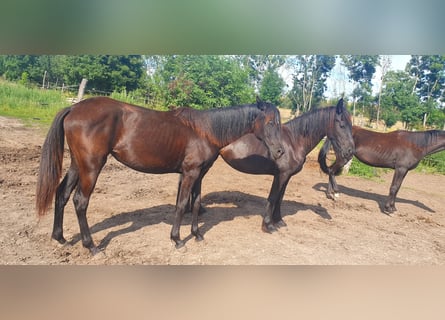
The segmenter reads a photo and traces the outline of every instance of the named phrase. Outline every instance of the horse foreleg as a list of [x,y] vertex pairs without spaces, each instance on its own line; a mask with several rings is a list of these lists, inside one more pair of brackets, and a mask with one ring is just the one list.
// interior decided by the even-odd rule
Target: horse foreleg
[[326,194],[328,199],[330,199],[334,200],[339,197],[339,190],[338,185],[336,181],[336,177],[335,176],[340,173],[340,171],[343,167],[348,165],[353,160],[342,159],[344,158],[338,158],[340,159],[336,159],[335,163],[329,168],[329,180]]
[[[194,185],[199,176],[199,170],[197,169],[191,172],[183,173],[180,184],[180,188],[178,191],[175,213],[175,217],[171,231],[170,236],[171,240],[175,242],[175,247],[178,249],[184,246],[184,241],[180,239],[180,226],[185,212],[188,206],[191,202],[191,192]],[[194,216],[197,211],[193,210],[193,216],[192,221],[195,220]],[[197,228],[197,222],[196,225],[196,233],[198,233]],[[194,209],[195,205],[193,203],[193,209]],[[193,222],[192,227],[193,229]],[[197,202],[200,203],[200,201]]]
[[277,229],[273,222],[273,215],[276,206],[279,199],[280,185],[280,176],[275,174],[267,202],[266,211],[263,217],[262,226],[262,230],[267,233],[271,233],[278,230]]
[[[191,232],[195,237],[198,242],[199,241],[203,240],[203,236],[199,233],[198,226],[198,216],[206,211],[201,204],[201,191],[202,177],[196,181],[194,186],[191,192],[190,197],[186,205],[185,212],[191,211],[192,217]],[[176,205],[178,205],[179,195],[181,187],[182,181],[182,176],[181,174],[179,181],[177,196],[176,201]],[[197,214],[194,213],[197,209]]]
[[72,192],[78,181],[78,171],[72,164],[64,178],[57,188],[55,201],[54,218],[53,230],[52,234],[52,238],[58,241],[59,243],[64,244],[66,240],[63,235],[63,226],[64,208],[67,203]]
[[[187,203],[186,212],[190,211],[191,213],[193,209],[193,207],[194,202],[191,196],[188,205]],[[182,174],[179,179],[177,196],[176,199],[176,204],[177,204],[179,196],[179,191],[181,187],[182,179]],[[199,212],[198,210],[198,215],[200,215],[206,212],[206,210],[202,205],[200,201]],[[198,195],[199,194],[201,194],[201,191],[199,187]]]
[[287,226],[287,225],[282,218],[281,211],[281,206],[284,196],[290,177],[288,177],[283,184],[280,189],[279,199],[278,199],[273,213],[273,217],[272,217],[274,225],[279,228]]
[[398,210],[396,208],[395,205],[395,200],[398,192],[404,179],[408,172],[408,170],[404,168],[396,168],[394,174],[389,192],[389,195],[385,204],[384,208],[384,212],[388,213],[392,213]]
[[338,184],[337,186],[335,175],[330,171],[329,175],[329,179],[326,194],[327,198],[330,199],[335,200],[336,196],[336,193],[338,196]]

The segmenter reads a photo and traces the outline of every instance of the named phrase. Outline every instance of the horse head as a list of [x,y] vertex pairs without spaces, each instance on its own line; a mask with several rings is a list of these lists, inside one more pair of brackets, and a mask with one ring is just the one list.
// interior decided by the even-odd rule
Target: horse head
[[281,121],[280,114],[276,106],[271,103],[262,101],[257,96],[257,107],[261,112],[257,116],[254,122],[254,128],[253,132],[258,139],[262,140],[275,160],[279,158],[284,154],[284,149],[281,143]]
[[335,111],[334,120],[329,127],[327,138],[329,139],[333,146],[336,156],[339,160],[342,159],[344,163],[350,160],[353,156],[355,147],[352,132],[352,128],[351,117],[344,104],[343,97],[338,102]]

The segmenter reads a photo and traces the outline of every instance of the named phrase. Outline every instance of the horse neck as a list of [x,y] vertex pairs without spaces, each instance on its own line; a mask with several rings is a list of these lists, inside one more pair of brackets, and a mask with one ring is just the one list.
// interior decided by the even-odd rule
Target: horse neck
[[[332,126],[333,117],[331,107],[328,108],[318,109],[314,111],[304,114],[284,124],[284,125],[288,127],[293,137],[293,143],[303,140],[305,151],[306,149],[306,154],[312,150],[323,138],[323,137],[328,135],[328,128]],[[335,107],[333,111],[335,112]]]
[[254,105],[244,105],[242,106],[228,107],[208,110],[204,111],[197,111],[193,116],[188,119],[188,124],[192,126],[196,132],[197,132],[219,148],[223,148],[236,140],[245,134],[253,132],[255,118],[261,111]]
[[429,135],[428,140],[429,142],[425,148],[425,156],[428,155],[445,150],[445,131],[433,130],[429,131],[425,131],[425,134]]

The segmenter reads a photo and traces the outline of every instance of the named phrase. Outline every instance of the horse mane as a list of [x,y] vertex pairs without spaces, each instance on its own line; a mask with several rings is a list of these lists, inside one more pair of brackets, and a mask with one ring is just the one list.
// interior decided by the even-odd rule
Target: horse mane
[[184,124],[192,128],[197,132],[215,142],[225,144],[233,141],[237,138],[246,133],[246,127],[252,124],[254,120],[260,111],[255,104],[247,104],[235,106],[202,110],[198,110],[186,107],[181,107],[173,111],[175,116],[181,119]]
[[329,123],[334,120],[335,116],[336,108],[337,107],[333,106],[328,107],[315,109],[305,113],[289,121],[284,124],[291,130],[293,134],[298,136],[301,135],[305,136],[312,135],[318,135],[322,136],[326,135],[327,127],[325,122]]
[[405,131],[409,134],[406,134],[406,140],[417,146],[421,147],[421,148],[429,146],[436,143],[438,139],[440,134],[444,135],[444,132],[439,130],[429,130],[427,131],[423,131],[415,132]]

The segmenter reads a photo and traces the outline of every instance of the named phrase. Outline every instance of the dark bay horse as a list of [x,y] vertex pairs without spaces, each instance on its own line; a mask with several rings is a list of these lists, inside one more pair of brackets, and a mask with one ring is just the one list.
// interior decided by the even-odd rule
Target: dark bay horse
[[291,177],[301,171],[307,155],[325,136],[331,141],[339,158],[349,159],[353,156],[354,145],[352,136],[350,116],[341,99],[336,106],[316,109],[291,120],[282,126],[281,141],[284,151],[284,155],[276,160],[259,140],[250,134],[244,136],[224,148],[220,152],[221,157],[233,168],[239,171],[250,174],[265,174],[274,176],[262,225],[263,231],[268,232],[275,231],[277,227],[281,227],[286,225],[282,218],[280,209],[285,190]]
[[[396,196],[405,177],[409,171],[417,167],[420,161],[426,156],[440,151],[445,150],[445,131],[433,130],[416,132],[412,132],[400,130],[387,133],[376,132],[364,129],[357,126],[353,126],[353,137],[355,144],[355,157],[360,161],[370,166],[394,169],[394,174],[389,192],[388,198],[384,206],[384,213],[391,213],[396,211],[395,202]],[[329,180],[327,194],[328,198],[332,198],[333,192],[338,192],[338,187],[335,180],[335,176],[341,170],[330,170],[326,163],[326,155],[330,147],[329,141],[327,140],[320,151],[319,158],[320,166],[325,173],[329,174]]]
[[[83,246],[89,249],[94,255],[98,250],[92,240],[86,216],[88,204],[99,174],[106,162],[109,154],[128,167],[141,172],[158,174],[169,173],[180,173],[182,181],[178,194],[174,221],[171,231],[171,238],[178,248],[184,245],[184,241],[180,239],[179,231],[182,218],[190,196],[196,205],[193,209],[191,231],[197,240],[203,239],[198,229],[198,213],[200,202],[200,196],[196,191],[201,189],[202,179],[216,159],[220,149],[246,134],[252,133],[265,144],[273,156],[278,158],[283,154],[281,143],[281,125],[279,111],[274,105],[257,100],[256,104],[245,105],[200,111],[184,107],[164,112],[151,110],[104,97],[96,97],[84,100],[60,111],[55,117],[42,148],[36,198],[37,213],[41,216],[48,210],[55,195],[55,212],[52,238],[62,243],[66,242],[63,236],[63,222],[64,208],[72,192],[76,189],[73,200],[78,219]],[[71,157],[71,163],[67,173],[60,184],[64,146],[64,138],[66,138]]]

